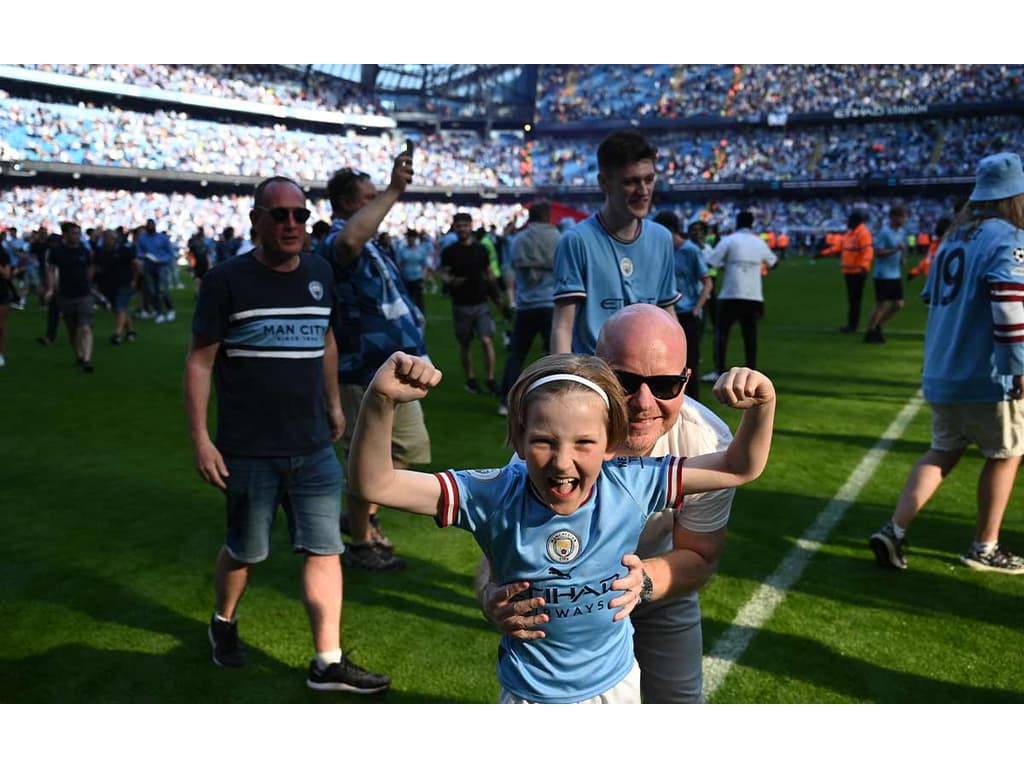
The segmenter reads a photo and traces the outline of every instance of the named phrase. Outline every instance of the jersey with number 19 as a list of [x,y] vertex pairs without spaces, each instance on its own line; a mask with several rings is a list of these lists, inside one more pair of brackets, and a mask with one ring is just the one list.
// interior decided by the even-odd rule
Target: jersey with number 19
[[937,254],[922,295],[929,308],[925,345],[923,388],[926,401],[935,403],[997,402],[1006,399],[1011,375],[1024,375],[1024,232],[1002,219],[992,218],[982,221],[979,226],[966,225],[947,236]]
[[436,517],[439,527],[456,526],[471,532],[491,564],[494,581],[504,584],[526,579],[532,586],[521,598],[543,597],[548,618],[543,639],[524,641],[502,636],[498,656],[498,678],[503,689],[531,702],[573,703],[604,693],[622,681],[634,666],[631,622],[615,621],[607,602],[619,595],[609,585],[627,572],[621,561],[624,554],[634,552],[644,523],[653,513],[667,507],[677,509],[682,505],[682,458],[656,458],[618,458],[605,463],[588,499],[571,515],[556,515],[540,500],[530,484],[525,463],[513,462],[497,470],[437,472],[442,491],[442,509]]

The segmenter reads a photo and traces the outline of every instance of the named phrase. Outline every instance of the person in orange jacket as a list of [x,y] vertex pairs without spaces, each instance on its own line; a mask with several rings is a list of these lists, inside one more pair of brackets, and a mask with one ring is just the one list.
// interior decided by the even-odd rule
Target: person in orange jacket
[[848,320],[846,325],[839,330],[844,333],[855,333],[859,323],[864,285],[871,268],[873,256],[872,236],[866,225],[866,213],[859,211],[853,211],[848,218],[848,231],[843,235],[840,256],[841,270],[845,280],[848,302]]
[[817,253],[812,256],[812,264],[814,259],[841,255],[842,233],[829,232],[824,235],[824,247]]

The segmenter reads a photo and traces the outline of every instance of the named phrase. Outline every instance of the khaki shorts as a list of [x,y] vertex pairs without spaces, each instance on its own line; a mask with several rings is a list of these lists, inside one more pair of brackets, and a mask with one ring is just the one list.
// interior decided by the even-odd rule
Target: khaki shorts
[[[425,464],[431,462],[430,440],[425,423],[420,401],[407,402],[396,405],[392,436],[392,456],[394,461],[407,467],[416,464]],[[357,419],[359,407],[365,392],[365,387],[354,384],[340,384],[341,402],[346,425],[342,441],[345,456],[347,456]]]
[[972,443],[977,444],[985,458],[1002,459],[1024,455],[1024,401],[1003,401],[994,403],[931,404],[932,414],[932,435],[931,448],[938,451],[951,452],[962,450]]
[[58,297],[57,301],[59,310],[67,323],[74,327],[85,326],[92,327],[96,312],[94,299],[88,295],[83,297],[69,298]]
[[476,336],[481,339],[494,337],[496,333],[496,325],[487,303],[475,305],[453,305],[453,322],[455,337],[459,342],[468,343]]

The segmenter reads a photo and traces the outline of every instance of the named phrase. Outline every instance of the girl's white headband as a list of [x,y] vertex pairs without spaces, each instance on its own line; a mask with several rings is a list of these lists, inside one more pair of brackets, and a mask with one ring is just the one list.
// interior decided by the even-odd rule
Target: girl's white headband
[[526,391],[525,395],[529,394],[536,389],[545,384],[557,381],[572,381],[584,385],[598,394],[603,400],[606,407],[610,409],[610,402],[607,394],[602,388],[592,381],[573,374],[552,374],[543,377],[533,382]]

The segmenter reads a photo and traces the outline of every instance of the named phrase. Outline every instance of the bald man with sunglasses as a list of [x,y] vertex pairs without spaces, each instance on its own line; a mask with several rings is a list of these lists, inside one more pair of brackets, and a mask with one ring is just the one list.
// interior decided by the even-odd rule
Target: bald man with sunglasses
[[[625,590],[609,604],[620,609],[617,619],[629,614],[634,626],[634,650],[641,669],[642,698],[645,703],[702,703],[702,629],[697,591],[707,583],[716,569],[725,540],[734,489],[691,495],[677,514],[667,509],[652,516],[643,530],[637,550],[643,566],[611,585],[614,590]],[[613,368],[629,396],[629,433],[619,456],[692,456],[724,450],[732,439],[728,426],[707,408],[683,395],[689,372],[685,370],[686,342],[682,328],[672,316],[653,304],[634,304],[615,312],[602,327],[595,352]],[[484,559],[476,583],[484,612],[502,631],[521,639],[540,639],[548,616],[535,610],[543,606],[543,599],[515,600],[528,586],[523,582],[504,585],[489,583],[489,569]]]

